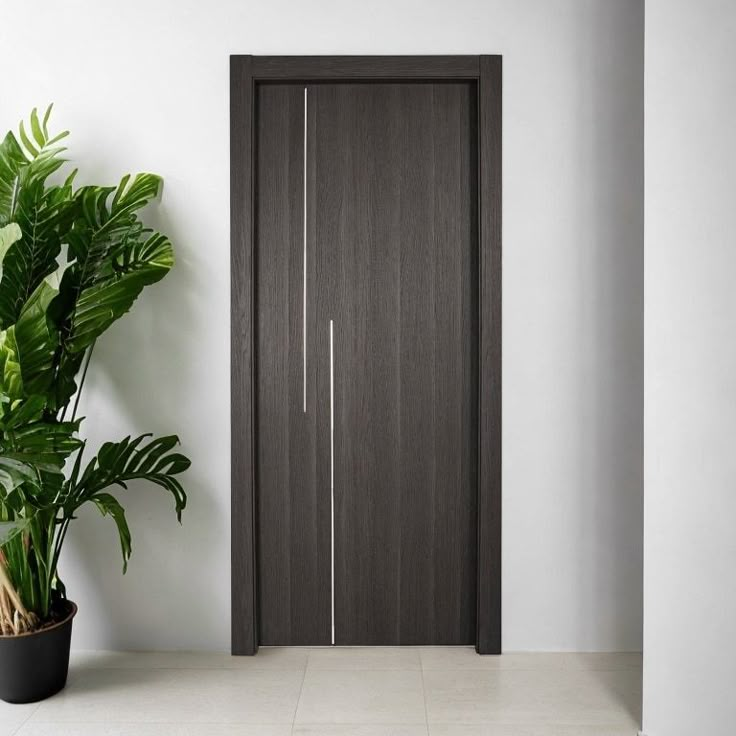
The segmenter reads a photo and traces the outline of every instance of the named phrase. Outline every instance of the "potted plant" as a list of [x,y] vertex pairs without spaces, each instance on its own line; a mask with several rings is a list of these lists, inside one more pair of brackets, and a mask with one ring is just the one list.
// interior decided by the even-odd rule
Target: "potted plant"
[[131,539],[123,508],[112,491],[142,478],[171,492],[179,520],[186,503],[186,495],[176,476],[188,468],[190,460],[175,451],[176,435],[153,439],[148,435],[105,443],[91,458],[79,433],[82,419],[77,416],[79,399],[96,339],[129,309],[144,287],[162,279],[173,265],[173,249],[167,237],[143,226],[138,211],[159,194],[161,178],[147,173],[124,177],[118,186],[74,186],[75,170],[63,181],[57,172],[64,163],[60,142],[68,133],[51,136],[47,130],[51,106],[41,120],[35,109],[27,126],[21,123],[17,138],[11,131],[0,143],[0,698],[10,702],[29,702],[43,699],[63,688],[67,676],[72,620],[78,608],[68,599],[58,572],[59,558],[70,524],[83,504],[93,504],[117,525],[125,571],[131,552]]

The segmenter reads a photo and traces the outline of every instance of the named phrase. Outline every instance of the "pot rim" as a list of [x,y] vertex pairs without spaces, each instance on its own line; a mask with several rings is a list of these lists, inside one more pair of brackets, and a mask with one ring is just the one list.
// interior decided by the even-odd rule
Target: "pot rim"
[[72,600],[64,599],[65,603],[69,605],[71,609],[65,618],[50,626],[37,630],[29,632],[25,632],[18,634],[4,635],[0,634],[0,641],[5,640],[14,640],[21,639],[25,637],[31,637],[44,634],[55,630],[69,623],[76,615],[78,611],[78,606]]

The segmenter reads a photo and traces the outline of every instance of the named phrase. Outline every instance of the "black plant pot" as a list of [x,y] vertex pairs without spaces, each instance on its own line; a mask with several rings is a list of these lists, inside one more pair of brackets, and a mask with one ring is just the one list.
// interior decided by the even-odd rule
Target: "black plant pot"
[[67,678],[73,617],[77,614],[77,607],[72,601],[62,601],[59,608],[58,622],[44,629],[35,632],[13,636],[0,636],[0,699],[10,703],[27,703],[39,701],[49,697],[64,688]]

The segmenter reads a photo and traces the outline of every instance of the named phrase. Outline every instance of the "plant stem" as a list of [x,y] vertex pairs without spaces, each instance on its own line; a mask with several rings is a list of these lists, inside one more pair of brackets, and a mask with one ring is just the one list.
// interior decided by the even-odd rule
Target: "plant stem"
[[79,401],[81,396],[93,350],[96,343],[96,341],[91,344],[91,345],[88,351],[80,385],[76,396],[71,421],[75,421]]
[[15,608],[15,614],[8,618],[8,623],[15,633],[19,633],[22,630],[30,630],[33,626],[33,622],[16,591],[7,573],[4,562],[0,561],[0,589],[2,589],[3,599],[3,608],[4,618],[8,617],[6,595],[13,608]]
[[57,534],[54,551],[50,568],[53,581],[53,577],[56,573],[61,552],[70,521],[70,518],[66,518],[61,521],[61,528]]

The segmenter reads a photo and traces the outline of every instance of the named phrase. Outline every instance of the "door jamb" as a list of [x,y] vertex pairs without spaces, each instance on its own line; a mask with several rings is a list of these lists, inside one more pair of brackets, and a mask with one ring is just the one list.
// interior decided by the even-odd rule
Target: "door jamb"
[[457,56],[230,56],[230,194],[231,226],[231,648],[234,655],[254,655],[258,649],[256,552],[254,394],[254,172],[255,84],[267,80],[416,80],[423,79],[474,80],[477,85],[478,127],[479,335],[478,356],[478,505],[476,650],[480,655],[501,653],[501,567],[502,293],[502,168],[502,59],[501,55]]

